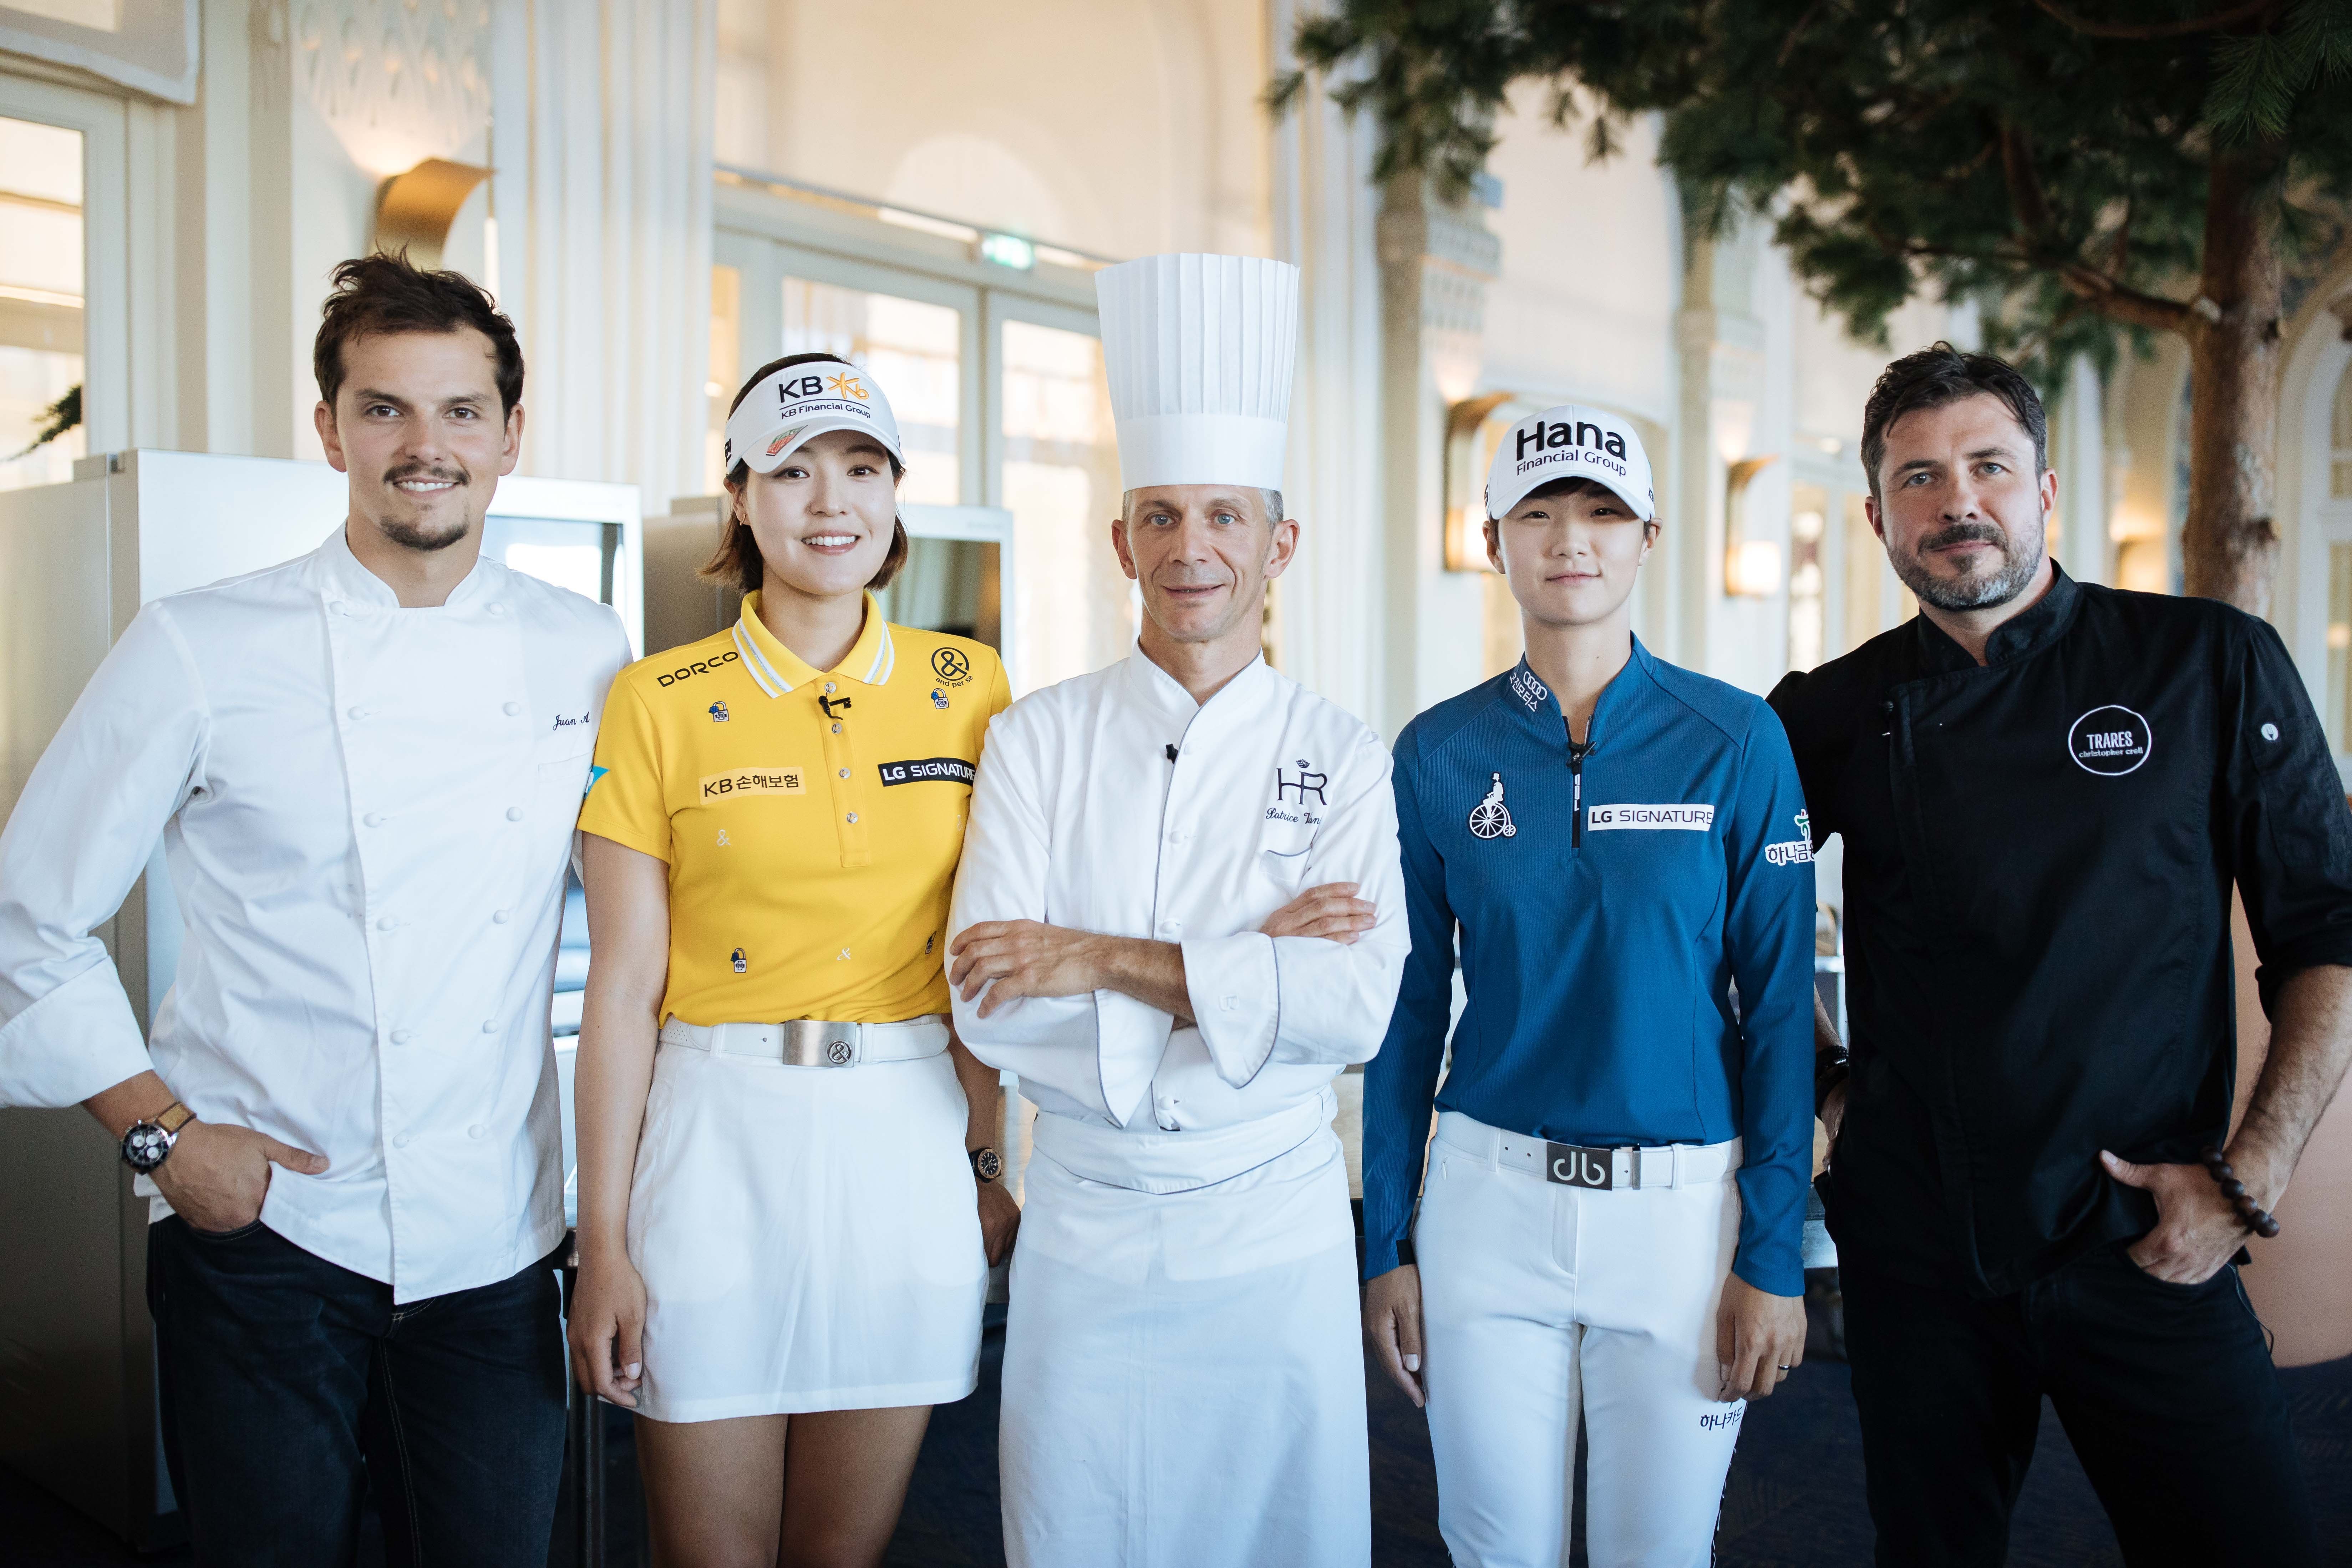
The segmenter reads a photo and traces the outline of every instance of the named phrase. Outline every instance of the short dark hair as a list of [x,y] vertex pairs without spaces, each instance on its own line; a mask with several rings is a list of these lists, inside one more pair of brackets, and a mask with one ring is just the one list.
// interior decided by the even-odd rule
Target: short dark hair
[[1879,496],[1879,468],[1885,458],[1888,431],[1905,415],[1987,394],[2000,398],[2032,440],[2037,477],[2047,469],[2047,420],[2042,403],[2030,382],[2014,366],[1993,355],[1963,352],[1941,340],[1930,347],[1896,359],[1883,371],[1865,405],[1861,456],[1872,496]]
[[346,343],[372,335],[405,332],[452,332],[469,327],[482,333],[492,344],[502,414],[510,413],[521,399],[525,367],[513,325],[484,289],[459,272],[420,268],[410,262],[404,251],[396,255],[379,252],[341,261],[331,272],[332,289],[322,307],[322,320],[314,345],[314,371],[322,398],[331,411],[346,374],[341,352]]
[[[739,521],[731,498],[727,504],[716,552],[696,574],[699,579],[744,594],[761,587],[764,578],[764,563],[751,528]],[[739,389],[730,405],[730,417],[756,385],[778,370],[809,363],[847,363],[837,355],[826,352],[795,353],[772,361],[754,372]],[[866,586],[875,590],[886,588],[903,566],[909,552],[908,537],[902,520],[894,518],[894,533],[882,564]],[[730,492],[740,492],[749,483],[749,465],[739,458],[723,478]],[[895,485],[903,476],[904,468],[898,458],[887,453]]]

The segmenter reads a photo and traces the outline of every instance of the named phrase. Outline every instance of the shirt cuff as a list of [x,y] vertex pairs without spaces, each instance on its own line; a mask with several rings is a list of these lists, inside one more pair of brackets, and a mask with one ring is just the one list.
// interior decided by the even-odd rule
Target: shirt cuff
[[1261,932],[1246,932],[1221,938],[1187,941],[1181,943],[1188,996],[1196,1024],[1221,1079],[1237,1089],[1250,1084],[1270,1058],[1278,1034],[1280,1000],[1275,941]]
[[62,1107],[73,1105],[150,1069],[153,1062],[111,960],[97,963],[37,1002],[0,1029],[0,1107]]

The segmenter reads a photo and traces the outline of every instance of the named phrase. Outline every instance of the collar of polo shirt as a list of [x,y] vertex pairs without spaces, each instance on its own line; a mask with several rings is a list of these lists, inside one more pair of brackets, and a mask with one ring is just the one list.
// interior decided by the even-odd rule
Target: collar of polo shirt
[[886,684],[895,667],[895,650],[888,626],[872,592],[864,595],[865,620],[859,637],[834,671],[818,672],[783,645],[768,630],[758,615],[760,594],[755,589],[743,596],[740,616],[730,635],[744,667],[761,690],[772,700],[801,685],[845,677],[870,686]]

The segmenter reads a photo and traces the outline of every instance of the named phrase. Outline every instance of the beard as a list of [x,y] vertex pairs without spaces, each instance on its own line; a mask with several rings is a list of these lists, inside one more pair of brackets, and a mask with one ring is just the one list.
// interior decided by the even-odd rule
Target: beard
[[[461,507],[455,521],[436,523],[381,515],[376,519],[377,528],[387,539],[403,547],[422,552],[436,552],[457,544],[469,533],[472,524]],[[444,468],[415,464],[390,471],[382,483],[394,496],[400,493],[393,488],[404,479],[418,479],[450,482],[463,489],[470,485],[470,474],[459,464]]]
[[[1997,607],[2015,598],[2032,581],[2043,560],[2043,541],[2038,530],[2030,541],[2019,541],[1995,524],[1958,523],[1925,537],[1907,555],[1890,552],[1890,563],[1899,580],[1922,602],[1948,612],[1966,612]],[[1973,569],[1958,578],[1934,575],[1924,562],[1926,552],[1968,542],[1983,542],[1999,551],[2001,563],[1989,571]]]

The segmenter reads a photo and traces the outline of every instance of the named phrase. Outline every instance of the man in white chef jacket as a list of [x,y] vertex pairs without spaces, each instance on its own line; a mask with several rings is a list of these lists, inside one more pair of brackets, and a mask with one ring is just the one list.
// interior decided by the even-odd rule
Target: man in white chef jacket
[[1408,950],[1388,752],[1360,721],[1269,668],[1258,647],[1265,583],[1287,566],[1298,539],[1278,500],[1296,337],[1297,270],[1269,260],[1160,255],[1098,273],[1103,342],[1128,491],[1112,536],[1123,568],[1138,582],[1145,618],[1136,652],[1119,664],[1033,694],[993,721],[980,765],[950,924],[950,976],[960,1036],[982,1060],[1014,1072],[1038,1110],[1008,1319],[1000,1451],[1007,1554],[1014,1568],[1362,1568],[1369,1559],[1368,1458],[1350,1212],[1331,1079],[1378,1049]]
[[[88,1106],[153,1195],[148,1268],[170,1469],[200,1563],[318,1565],[352,1561],[363,1490],[373,1489],[393,1563],[543,1564],[561,1464],[565,1364],[550,1254],[563,1234],[559,1113],[548,1016],[566,863],[603,697],[631,650],[612,610],[479,557],[486,508],[520,449],[522,363],[511,325],[469,281],[378,256],[338,267],[316,347],[318,427],[331,463],[349,475],[350,510],[311,555],[145,605],[102,662],[33,773],[0,840],[0,1105]],[[186,929],[174,984],[143,1040],[114,965],[91,929],[112,916],[161,839]]]

